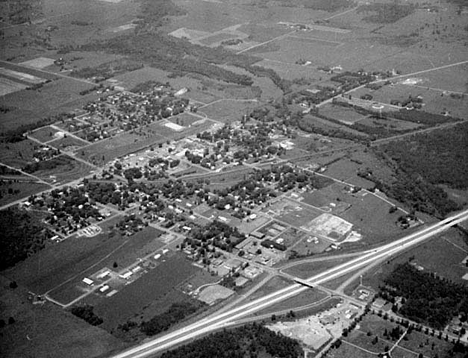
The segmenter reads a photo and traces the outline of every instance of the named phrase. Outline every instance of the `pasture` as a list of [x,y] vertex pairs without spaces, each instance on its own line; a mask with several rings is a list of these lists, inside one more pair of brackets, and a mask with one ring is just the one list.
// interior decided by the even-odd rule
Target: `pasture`
[[58,291],[64,286],[72,288],[86,276],[104,267],[112,267],[114,262],[124,264],[132,262],[136,259],[137,251],[153,240],[160,236],[161,232],[151,227],[148,227],[131,237],[124,237],[118,234],[110,235],[111,229],[109,229],[110,222],[99,225],[103,228],[103,233],[93,237],[83,237],[73,236],[57,244],[53,244],[10,269],[6,273],[35,293],[40,294],[50,291],[53,297],[53,292]]
[[95,309],[96,313],[104,319],[103,328],[111,329],[135,316],[146,307],[161,299],[200,270],[194,266],[181,254],[178,253],[172,256],[131,284],[126,286],[115,295],[102,301]]

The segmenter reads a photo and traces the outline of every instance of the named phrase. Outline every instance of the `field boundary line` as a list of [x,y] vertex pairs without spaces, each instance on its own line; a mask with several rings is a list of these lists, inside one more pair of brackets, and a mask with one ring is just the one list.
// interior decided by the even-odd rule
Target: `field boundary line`
[[92,265],[81,271],[65,281],[54,287],[46,292],[44,295],[46,295],[60,287],[75,279],[77,277],[81,275],[85,272],[100,264],[103,261],[109,257],[115,252],[121,248],[125,245],[131,240],[128,239],[125,241],[115,249],[113,250],[108,254],[100,260]]

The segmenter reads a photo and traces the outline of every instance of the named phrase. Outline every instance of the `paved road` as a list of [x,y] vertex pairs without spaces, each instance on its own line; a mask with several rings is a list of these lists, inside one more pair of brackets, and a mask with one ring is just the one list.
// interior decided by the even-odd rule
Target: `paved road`
[[[138,358],[147,357],[168,349],[174,346],[215,330],[229,325],[234,321],[298,294],[309,288],[303,285],[295,284],[225,312],[200,321],[122,352],[114,356],[114,358]],[[412,246],[420,243],[459,223],[468,219],[468,209],[455,215],[398,240],[375,249],[359,257],[314,276],[306,280],[312,285],[318,285],[359,269],[375,262],[393,255]]]

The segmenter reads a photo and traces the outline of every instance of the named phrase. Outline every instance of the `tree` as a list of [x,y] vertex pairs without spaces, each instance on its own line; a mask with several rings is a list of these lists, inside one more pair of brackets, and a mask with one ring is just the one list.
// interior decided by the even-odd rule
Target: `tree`
[[14,318],[13,317],[9,317],[8,322],[9,325],[14,324],[16,322]]
[[11,281],[9,285],[10,288],[12,289],[16,289],[18,286],[16,282],[17,281]]

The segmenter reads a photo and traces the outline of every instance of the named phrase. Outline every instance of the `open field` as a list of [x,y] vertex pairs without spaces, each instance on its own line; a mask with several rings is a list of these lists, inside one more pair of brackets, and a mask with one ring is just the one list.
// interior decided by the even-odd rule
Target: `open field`
[[2,318],[14,317],[15,323],[2,328],[3,337],[0,341],[0,350],[4,358],[25,357],[41,357],[60,358],[64,357],[77,358],[88,358],[104,355],[114,349],[122,349],[124,344],[108,333],[97,327],[93,326],[52,304],[34,305],[28,298],[28,290],[21,286],[13,290],[7,288],[10,281],[1,276],[0,281],[1,288],[0,303],[2,307]]
[[34,141],[27,139],[21,141],[13,143],[0,143],[0,162],[19,169],[23,168],[26,164],[34,161],[33,156],[36,149],[41,146]]
[[200,111],[206,114],[209,118],[226,123],[230,123],[242,119],[243,114],[249,114],[252,109],[256,108],[259,104],[255,102],[235,101],[221,100],[223,101],[216,102],[203,107]]
[[72,136],[68,136],[55,140],[51,141],[47,144],[61,150],[66,151],[75,151],[79,149],[81,147],[88,145],[89,143]]
[[288,263],[288,267],[286,269],[282,269],[284,272],[293,276],[298,277],[302,279],[306,279],[312,276],[316,275],[329,269],[333,267],[346,262],[350,260],[349,258],[333,259],[321,261],[313,262],[297,263],[299,264],[289,267],[292,263]]
[[[455,282],[466,284],[466,281],[462,279],[462,276],[467,273],[467,268],[462,262],[468,254],[468,246],[463,237],[457,230],[454,229],[449,231],[398,256],[371,270],[363,275],[363,285],[372,287],[377,290],[387,275],[389,275],[397,265],[408,261],[411,257],[414,262],[422,267],[429,272],[435,272],[442,277],[445,277]],[[357,279],[356,281],[349,285],[345,292],[351,293],[359,283]]]
[[[413,77],[404,78],[391,86],[384,86],[377,90],[371,90],[364,88],[355,91],[354,96],[360,96],[367,93],[373,95],[373,101],[389,104],[391,100],[396,100],[401,101],[407,100],[410,96],[414,97],[421,96],[423,99],[423,106],[422,110],[439,115],[445,111],[449,112],[451,116],[458,118],[466,118],[466,114],[468,110],[468,96],[466,93],[463,95],[464,90],[453,93],[457,97],[452,97],[450,90],[442,88],[438,82],[430,83],[425,77],[431,73],[427,74],[417,75]],[[401,121],[392,120],[391,122],[397,124],[399,128],[406,129],[402,126]],[[446,71],[450,70],[456,72],[460,69],[456,67],[451,69],[441,70]],[[468,72],[468,70],[464,70],[465,74]],[[439,71],[434,71],[435,75]],[[359,123],[365,124],[364,121]],[[462,98],[455,98],[463,96]]]
[[[343,344],[336,352],[340,358],[346,355],[341,355],[343,346],[351,346],[361,348],[363,352],[367,351],[375,354],[384,351],[386,347],[393,347],[396,342],[396,340],[384,336],[385,331],[390,332],[399,325],[374,314],[367,314],[360,323],[358,328],[352,331],[347,337],[343,338]],[[392,357],[416,358],[421,353],[426,357],[431,357],[436,356],[443,357],[452,354],[451,357],[462,357],[462,354],[450,353],[453,343],[434,336],[414,330],[403,338],[392,352]],[[406,329],[400,326],[403,331]],[[374,337],[378,337],[376,342]]]
[[42,168],[41,165],[43,162],[39,163],[39,169],[30,174],[32,174],[48,182],[51,182],[55,184],[61,184],[75,180],[81,178],[90,174],[93,169],[91,166],[84,163],[76,160],[69,156],[64,154],[61,155],[49,160],[48,163],[54,162],[54,166],[51,170],[47,167]]
[[[268,209],[273,210],[277,213],[276,219],[282,222],[298,228],[308,223],[315,218],[322,214],[322,212],[300,204],[286,199],[279,203],[274,203],[276,204]],[[276,209],[277,205],[280,205],[280,208]]]
[[114,261],[123,264],[132,262],[136,259],[138,250],[146,244],[159,236],[161,232],[151,227],[148,227],[131,237],[123,237],[117,234],[110,236],[108,226],[115,223],[119,220],[114,218],[113,222],[102,224],[103,233],[93,237],[83,237],[73,236],[57,244],[52,244],[35,255],[20,263],[11,269],[7,270],[5,274],[21,283],[35,293],[42,294],[58,287],[70,280],[77,279],[81,280],[86,273],[94,272],[104,267],[112,267]]
[[126,286],[115,295],[103,301],[96,308],[96,313],[104,319],[103,327],[107,329],[116,327],[119,323],[123,323],[130,318],[138,314],[141,310],[154,301],[162,298],[172,290],[200,270],[194,266],[181,254],[177,254],[172,256],[131,284]]
[[[172,140],[177,140],[194,134],[210,127],[213,122],[205,119],[202,123],[192,126],[180,131],[175,131],[158,123],[153,123],[146,127],[141,128],[137,133],[124,132],[113,137],[99,141],[77,151],[79,157],[95,164],[103,164],[113,159],[137,152],[151,146],[155,146]],[[147,130],[150,129],[149,135]]]
[[280,289],[284,288],[293,284],[293,282],[284,278],[280,276],[275,276],[269,280],[249,297],[249,300],[252,301],[260,297],[264,296]]
[[24,84],[14,81],[4,77],[0,77],[0,96],[3,96],[7,94],[15,92],[20,91],[27,88],[28,86]]
[[[0,206],[2,206],[15,201],[19,199],[28,197],[33,194],[40,192],[49,188],[49,186],[44,184],[31,181],[24,181],[20,180],[19,182],[15,182],[9,183],[9,181],[5,181],[1,182],[0,187]],[[20,192],[15,192],[18,190]],[[12,191],[10,194],[10,190]]]
[[312,305],[317,302],[322,300],[329,295],[318,289],[311,289],[303,292],[293,297],[286,300],[273,305],[263,310],[258,312],[257,315],[264,314],[270,312],[274,312],[291,309],[292,310],[306,306]]
[[69,111],[80,107],[97,97],[95,93],[85,96],[81,96],[78,92],[92,88],[92,84],[82,82],[67,78],[62,78],[43,85],[39,90],[25,90],[14,93],[7,94],[1,98],[0,103],[7,104],[14,109],[3,115],[2,124],[0,129],[4,131],[18,128],[19,126],[34,123],[40,119],[56,114]]
[[49,126],[45,126],[38,129],[32,132],[29,136],[43,143],[53,140],[58,138],[58,136],[56,135],[59,131],[56,129]]

